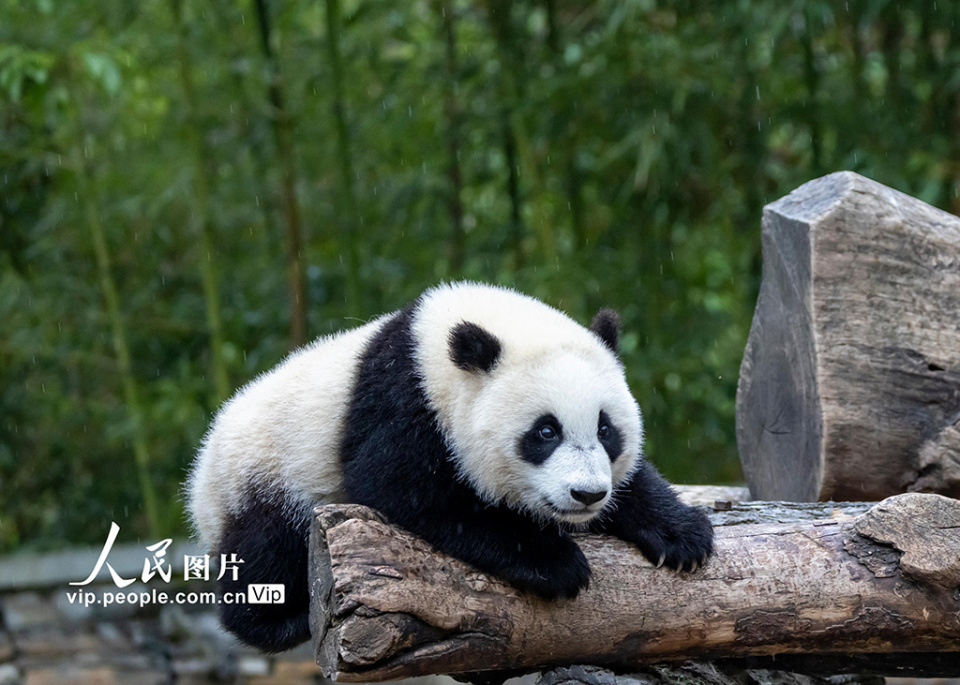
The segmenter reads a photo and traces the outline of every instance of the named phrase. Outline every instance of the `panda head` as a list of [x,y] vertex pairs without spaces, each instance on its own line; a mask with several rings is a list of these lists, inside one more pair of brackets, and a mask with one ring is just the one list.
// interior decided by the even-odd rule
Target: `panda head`
[[585,524],[613,505],[612,493],[635,469],[642,447],[642,423],[639,410],[629,391],[617,354],[618,316],[610,310],[601,310],[588,330],[545,304],[510,292],[519,301],[502,303],[507,309],[493,310],[481,307],[447,326],[443,358],[432,371],[425,367],[425,385],[460,473],[485,500],[526,510],[536,516],[575,526]]

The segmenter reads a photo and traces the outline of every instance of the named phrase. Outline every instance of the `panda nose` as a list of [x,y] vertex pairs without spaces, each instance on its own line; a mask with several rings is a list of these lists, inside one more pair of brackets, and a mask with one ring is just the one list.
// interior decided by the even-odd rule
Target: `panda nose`
[[603,499],[607,494],[606,490],[593,492],[576,489],[570,489],[571,496],[577,501],[585,505],[591,505]]

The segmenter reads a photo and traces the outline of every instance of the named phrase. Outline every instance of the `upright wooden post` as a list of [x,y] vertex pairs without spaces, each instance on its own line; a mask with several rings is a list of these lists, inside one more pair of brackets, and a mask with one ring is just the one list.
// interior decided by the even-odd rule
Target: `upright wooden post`
[[852,172],[840,172],[814,180],[765,208],[762,231],[764,270],[760,294],[741,369],[737,403],[737,439],[744,471],[754,498],[805,501],[837,499],[874,500],[905,491],[931,491],[960,497],[960,219]]

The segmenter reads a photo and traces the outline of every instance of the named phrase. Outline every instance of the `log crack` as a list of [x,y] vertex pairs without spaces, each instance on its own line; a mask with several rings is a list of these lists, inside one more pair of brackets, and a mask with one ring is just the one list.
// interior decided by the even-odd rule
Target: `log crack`
[[844,540],[843,549],[859,562],[863,566],[869,570],[876,578],[887,578],[897,576],[902,552],[890,544],[883,544],[854,532]]

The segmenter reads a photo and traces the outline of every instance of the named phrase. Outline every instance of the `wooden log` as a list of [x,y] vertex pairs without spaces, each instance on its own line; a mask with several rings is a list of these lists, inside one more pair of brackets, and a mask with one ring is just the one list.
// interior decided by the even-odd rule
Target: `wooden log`
[[[906,494],[874,504],[813,504],[745,503],[715,514],[716,554],[700,571],[683,574],[653,568],[633,546],[611,537],[584,535],[577,537],[593,571],[592,585],[575,600],[544,602],[433,550],[425,542],[384,522],[376,512],[356,505],[329,505],[317,509],[311,541],[311,621],[317,660],[326,676],[345,682],[378,681],[430,674],[492,672],[496,677],[572,664],[594,664],[626,672],[645,664],[695,659],[759,659],[788,656],[829,658],[839,673],[843,664],[891,652],[905,653],[921,667],[926,663],[960,669],[960,501],[936,495]],[[778,519],[789,523],[742,523],[746,521]],[[760,506],[768,515],[755,515]]]
[[754,498],[805,501],[837,499],[877,500],[904,491],[929,491],[960,497],[960,219],[849,171],[841,172],[808,183],[763,209],[763,280],[741,368],[737,402],[737,440],[745,475]]

